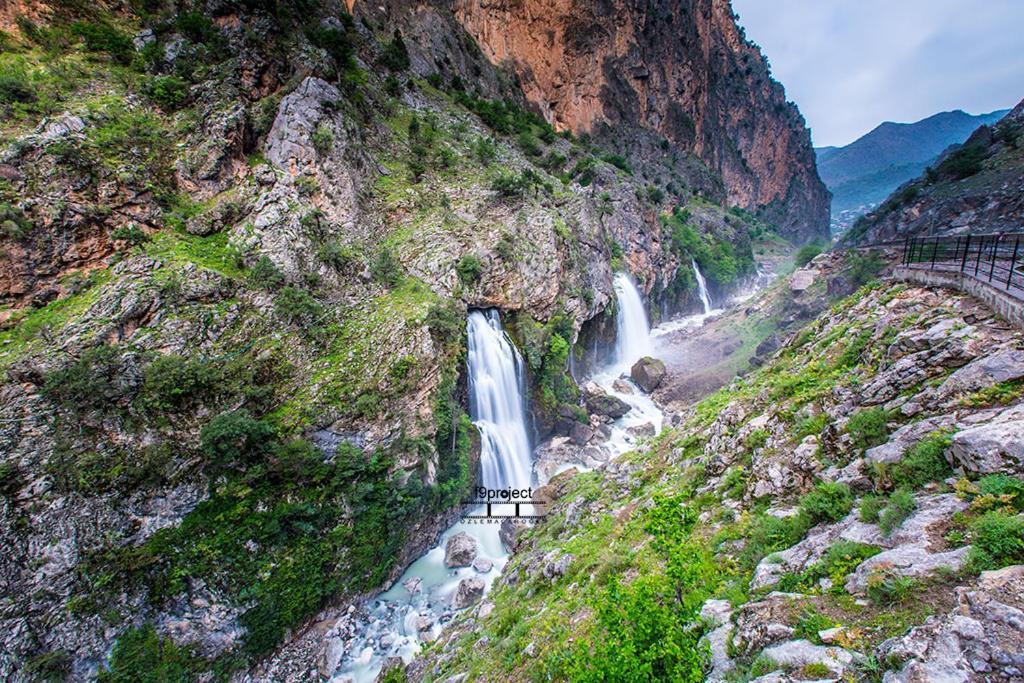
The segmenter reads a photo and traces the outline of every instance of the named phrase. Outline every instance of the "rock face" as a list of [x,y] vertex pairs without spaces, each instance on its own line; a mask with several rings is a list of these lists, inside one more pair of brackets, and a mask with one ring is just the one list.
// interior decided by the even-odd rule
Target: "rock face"
[[583,387],[584,400],[587,408],[591,413],[616,419],[626,414],[630,409],[630,405],[624,401],[614,396],[608,394],[595,383],[591,382]]
[[617,0],[602,4],[539,0],[484,2],[478,0],[453,0],[454,14],[492,62],[509,66],[519,78],[527,99],[558,129],[592,133],[612,139],[638,127],[695,154],[723,178],[728,203],[760,212],[789,236],[804,240],[827,234],[829,194],[818,177],[808,131],[797,109],[786,101],[782,87],[771,78],[766,60],[756,46],[746,40],[727,0],[663,0],[646,4]]
[[476,557],[477,551],[477,540],[465,532],[460,532],[450,537],[446,545],[445,558],[445,566],[452,568],[459,567],[463,567],[471,565]]
[[650,357],[644,357],[637,361],[631,368],[630,375],[633,380],[641,389],[647,393],[651,393],[660,385],[666,374],[666,368],[664,363],[657,359]]
[[1024,471],[1024,408],[1018,407],[1003,412],[989,423],[966,429],[955,434],[950,459],[957,465],[972,473],[981,474],[1005,473],[1014,474]]

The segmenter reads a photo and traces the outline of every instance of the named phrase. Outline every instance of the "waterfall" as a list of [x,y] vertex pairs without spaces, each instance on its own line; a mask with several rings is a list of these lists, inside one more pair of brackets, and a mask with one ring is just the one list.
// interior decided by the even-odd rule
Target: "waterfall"
[[469,381],[470,415],[481,436],[481,485],[491,488],[528,487],[531,482],[532,461],[524,408],[525,376],[522,358],[504,333],[497,311],[472,311],[468,318],[468,353],[467,360]]
[[699,268],[695,259],[691,259],[694,272],[698,285],[699,291],[699,295],[703,305],[705,315],[709,314],[712,309],[712,302],[707,289],[706,282]]
[[641,357],[652,355],[653,351],[650,335],[650,328],[645,308],[639,292],[633,280],[626,273],[617,273],[614,279],[614,287],[617,297],[617,308],[615,362],[616,366],[628,368]]

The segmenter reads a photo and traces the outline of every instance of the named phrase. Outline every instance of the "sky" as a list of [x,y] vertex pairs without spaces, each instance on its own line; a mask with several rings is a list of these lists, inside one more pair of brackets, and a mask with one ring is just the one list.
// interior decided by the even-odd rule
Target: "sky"
[[796,102],[812,130],[814,146],[846,145],[884,121],[912,122],[938,112],[959,109],[975,114],[1011,107],[1024,98],[1024,0],[732,0],[748,38],[759,44],[769,59],[774,77],[785,86],[788,99]]

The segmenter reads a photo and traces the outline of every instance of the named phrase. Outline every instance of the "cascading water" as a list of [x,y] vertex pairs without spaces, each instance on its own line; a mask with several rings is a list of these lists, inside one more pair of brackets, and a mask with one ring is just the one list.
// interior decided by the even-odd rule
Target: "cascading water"
[[[452,618],[451,598],[462,579],[478,575],[488,587],[499,576],[508,556],[500,541],[498,525],[457,522],[445,532],[437,545],[413,563],[392,587],[367,606],[365,618],[345,624],[351,634],[345,643],[346,655],[334,680],[367,683],[374,681],[386,657],[400,656],[408,662],[418,651],[421,644],[436,637],[444,623]],[[533,481],[532,452],[527,430],[525,400],[525,375],[522,357],[504,333],[497,311],[471,311],[467,322],[468,344],[467,360],[470,407],[470,416],[480,433],[481,444],[479,485],[491,488],[528,488]],[[445,548],[449,538],[460,531],[477,539],[478,556],[491,564],[453,569],[444,565]]]
[[497,311],[475,311],[470,313],[468,324],[468,364],[470,396],[470,415],[481,436],[481,485],[491,488],[527,488],[531,482],[531,450],[527,433],[524,402],[525,390],[525,375],[521,356],[504,334]]
[[615,365],[627,369],[638,359],[652,354],[653,348],[650,336],[650,327],[646,311],[638,289],[632,279],[626,273],[617,273],[613,283],[617,298]]
[[691,259],[696,280],[698,285],[699,295],[703,305],[705,315],[711,314],[712,309],[712,302],[708,292],[705,279],[700,270],[695,259]]

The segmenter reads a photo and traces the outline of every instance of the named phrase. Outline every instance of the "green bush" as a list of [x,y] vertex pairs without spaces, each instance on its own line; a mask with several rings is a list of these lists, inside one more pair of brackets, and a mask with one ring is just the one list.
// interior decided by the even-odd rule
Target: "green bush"
[[324,309],[318,301],[306,290],[290,286],[283,288],[275,298],[275,311],[278,316],[289,323],[304,326],[314,325],[324,313]]
[[325,156],[330,150],[334,142],[334,132],[332,127],[326,122],[321,122],[314,131],[311,137],[311,141],[316,152],[321,156]]
[[140,628],[130,629],[121,635],[112,651],[109,668],[100,670],[98,677],[99,683],[188,683],[193,680],[197,672],[193,670],[193,661],[188,654],[177,647],[171,638],[161,638],[156,632],[152,624],[147,623]]
[[22,483],[22,479],[21,474],[16,465],[10,462],[0,462],[0,495],[12,495],[19,489]]
[[446,342],[458,340],[462,335],[464,321],[455,306],[434,303],[428,310],[424,322],[434,336]]
[[209,364],[175,355],[162,355],[145,367],[142,396],[144,401],[149,407],[161,410],[179,410],[195,398],[217,384],[219,374]]
[[0,104],[8,106],[16,103],[28,104],[37,101],[37,91],[29,76],[28,70],[21,61],[9,61],[0,64]]
[[146,97],[159,106],[166,110],[174,110],[181,106],[188,98],[189,87],[187,82],[173,75],[164,75],[150,78],[144,81],[141,88]]
[[879,515],[879,525],[882,531],[888,536],[916,509],[916,502],[912,493],[904,489],[899,489],[891,494],[885,507]]
[[905,451],[902,459],[887,468],[886,477],[895,487],[914,490],[929,482],[942,480],[952,475],[952,470],[944,455],[952,443],[951,437],[942,431],[933,433]]
[[970,527],[970,536],[972,544],[970,563],[975,570],[995,569],[1024,562],[1024,517],[1011,515],[1001,511],[989,511],[973,522]]
[[455,264],[455,269],[461,283],[467,286],[474,284],[480,279],[483,270],[483,266],[479,258],[472,254],[468,254],[461,257]]
[[492,189],[503,196],[510,197],[523,195],[533,190],[540,181],[536,173],[529,169],[523,169],[519,175],[508,172],[502,172],[496,177],[492,183]]
[[885,266],[885,262],[878,250],[870,250],[866,252],[854,251],[846,258],[849,265],[848,271],[851,284],[855,287],[860,287],[876,279],[878,275]]
[[848,486],[842,483],[830,482],[821,482],[816,487],[801,498],[801,510],[807,514],[814,522],[837,522],[844,518],[849,513],[853,506],[853,496]]
[[70,655],[64,650],[55,650],[34,657],[27,661],[23,672],[28,675],[29,680],[50,683],[56,683],[68,680],[71,670],[72,661]]
[[249,274],[254,284],[263,289],[269,290],[273,290],[284,284],[285,278],[283,274],[268,256],[262,255],[257,259],[249,270]]
[[903,603],[910,597],[917,585],[916,581],[910,577],[901,576],[892,572],[884,570],[877,570],[867,577],[866,594],[873,601],[879,604],[888,605]]
[[98,408],[106,406],[123,395],[124,391],[120,384],[120,354],[115,347],[104,344],[84,351],[77,360],[62,368],[48,373],[42,387],[42,393],[52,400],[72,408]]
[[881,512],[886,507],[886,499],[884,496],[872,495],[867,495],[863,497],[859,510],[859,516],[860,520],[866,523],[877,523]]
[[317,254],[320,259],[331,266],[340,271],[344,271],[348,270],[357,264],[359,260],[358,254],[354,249],[343,244],[340,240],[334,239],[330,239],[321,245],[317,250]]
[[619,154],[608,153],[601,156],[602,160],[631,175],[633,170],[625,157]]
[[403,71],[409,68],[410,62],[408,51],[401,34],[396,28],[392,40],[383,46],[381,58],[381,63],[390,70],[395,71]]
[[800,616],[794,633],[794,637],[808,640],[819,645],[823,644],[818,634],[821,631],[832,628],[836,625],[829,617],[821,613],[815,607],[808,607]]
[[820,243],[816,242],[812,242],[800,248],[797,253],[795,259],[795,263],[798,267],[802,267],[806,265],[816,257],[822,253],[823,249]]
[[4,202],[0,202],[0,230],[2,230],[0,237],[4,235],[13,239],[22,240],[30,236],[34,227],[32,223],[25,215],[22,209],[15,205]]
[[855,448],[861,451],[884,443],[888,437],[889,431],[887,424],[890,417],[889,413],[882,407],[874,407],[860,410],[852,415],[846,426],[845,430],[851,437]]
[[977,483],[980,494],[992,496],[1005,499],[1012,508],[1018,511],[1024,510],[1024,481],[1018,478],[1003,474],[994,474],[982,478]]
[[938,172],[958,180],[972,176],[981,171],[986,152],[985,146],[980,143],[968,143],[949,155],[938,166]]
[[404,276],[404,272],[400,262],[389,249],[386,248],[381,250],[370,265],[370,271],[373,278],[384,286],[391,288],[396,287],[402,280]]
[[100,52],[108,54],[117,62],[124,64],[130,63],[135,52],[131,37],[107,23],[95,23],[79,21],[71,25],[72,32],[83,39],[86,49],[92,52]]
[[203,452],[214,466],[220,468],[243,467],[258,463],[276,446],[276,434],[268,424],[251,416],[248,411],[241,409],[219,415],[203,428],[200,435],[200,445]]

